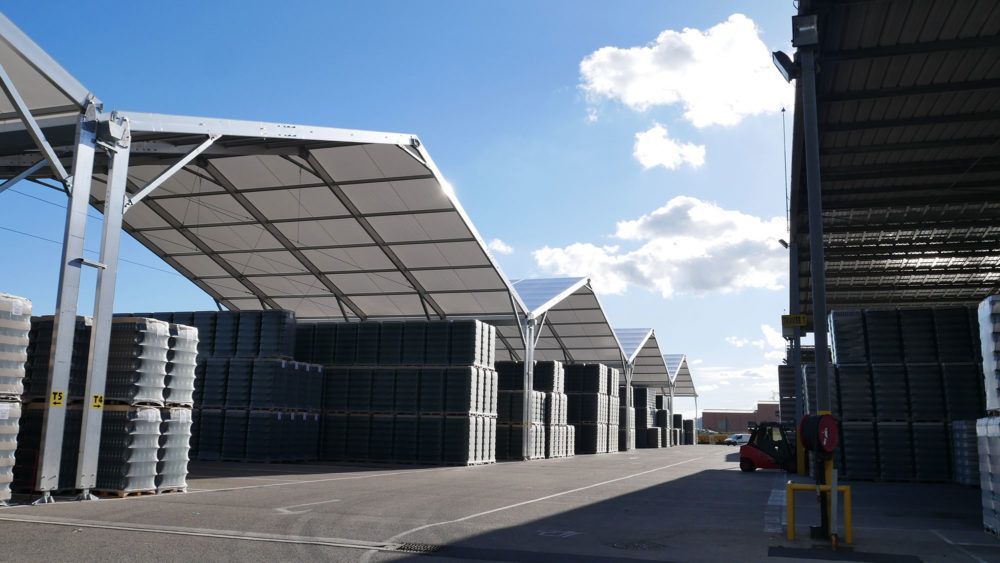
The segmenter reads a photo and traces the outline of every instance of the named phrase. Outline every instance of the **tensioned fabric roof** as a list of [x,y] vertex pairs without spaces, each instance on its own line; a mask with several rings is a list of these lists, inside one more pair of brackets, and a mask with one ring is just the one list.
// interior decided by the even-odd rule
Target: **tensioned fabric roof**
[[[1000,93],[1000,4],[994,1],[900,0],[853,2],[801,0],[799,14],[817,14],[819,34],[817,92],[828,306],[832,309],[864,307],[973,303],[1000,288]],[[793,222],[805,242],[808,231],[801,103],[797,100],[791,181]],[[811,312],[809,244],[799,243],[802,312]]]
[[698,396],[694,385],[692,375],[689,368],[687,358],[685,354],[665,354],[663,357],[665,363],[670,374],[671,384],[674,390],[673,393],[674,397],[696,397]]
[[[129,234],[230,309],[286,308],[295,311],[300,318],[359,319],[512,315],[514,305],[508,285],[461,206],[416,137],[411,135],[356,131],[320,127],[121,112],[129,121],[133,143],[128,176],[131,196],[210,136],[222,135],[216,142],[126,213],[123,226]],[[92,204],[102,210],[107,166],[98,162]],[[56,147],[68,165],[72,147]]]
[[[0,59],[3,63],[3,68],[15,84],[26,105],[35,117],[71,112],[80,113],[90,95],[89,91],[39,47],[4,15],[0,13]],[[8,119],[17,117],[13,104],[6,96],[0,96],[0,119]]]
[[[628,361],[633,363],[632,382],[633,386],[641,387],[664,388],[670,386],[670,378],[667,366],[656,339],[654,330],[650,328],[633,328],[629,329],[615,329],[614,332],[622,346]],[[624,373],[620,382],[624,384]]]
[[[602,363],[614,368],[623,369],[623,351],[602,307],[587,278],[544,278],[516,280],[511,283],[529,315],[544,320],[539,331],[538,343],[535,349],[535,359],[541,361],[557,360],[566,363]],[[498,344],[497,360],[523,360],[520,329],[515,324],[498,324],[498,333],[501,341],[507,345],[503,350]]]

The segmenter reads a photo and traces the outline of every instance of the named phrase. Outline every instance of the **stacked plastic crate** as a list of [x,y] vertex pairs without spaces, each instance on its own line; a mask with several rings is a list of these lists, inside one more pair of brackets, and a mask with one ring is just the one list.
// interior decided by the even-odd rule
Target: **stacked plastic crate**
[[[619,451],[627,451],[636,447],[636,410],[634,406],[628,406],[630,403],[630,398],[634,398],[632,388],[624,385],[619,385],[618,389],[619,407],[619,439],[618,441]],[[627,425],[625,420],[630,421]],[[627,428],[631,428],[630,432]]]
[[981,492],[983,530],[993,535],[1000,537],[1000,416],[993,415],[978,419],[976,424],[979,464],[979,483]]
[[28,357],[28,352],[31,310],[32,303],[28,299],[0,293],[0,506],[5,505],[11,496],[11,486],[14,477],[15,455],[17,448],[17,439],[21,416],[21,398],[24,388],[25,365]]
[[656,425],[656,390],[647,388],[635,388],[633,392],[635,413],[637,447],[646,448],[657,448],[662,446],[662,434]]
[[[574,455],[575,428],[567,424],[568,397],[565,393],[565,371],[562,363],[555,361],[537,361],[533,368],[533,386],[532,399],[535,411],[532,416],[536,421],[529,430],[532,441],[530,459],[566,457]],[[523,460],[523,403],[524,399],[523,384],[524,362],[498,362],[496,366],[499,379],[499,396],[497,454],[498,459],[513,460]],[[512,433],[522,433],[513,437]]]
[[829,318],[836,370],[833,410],[842,423],[841,472],[846,478],[943,482],[952,478],[952,431],[948,423],[977,418],[983,414],[983,396],[979,374],[980,351],[974,328],[975,319],[970,309],[961,307],[944,308],[849,311],[834,311]]
[[335,461],[363,461],[418,463],[437,465],[474,465],[494,462],[496,458],[498,395],[497,373],[493,368],[495,353],[495,328],[478,321],[408,321],[400,322],[324,323],[301,323],[296,337],[312,343],[297,346],[297,358],[325,364],[325,379],[322,398],[322,429],[319,448],[321,459]]
[[609,426],[610,386],[608,368],[603,364],[570,364],[565,366],[565,388],[568,398],[567,421],[575,427],[574,445],[576,454],[597,454],[609,452]]
[[621,377],[620,370],[613,368],[608,368],[607,388],[606,393],[608,397],[608,433],[607,441],[608,445],[607,452],[618,452],[620,448],[619,440],[620,436],[621,418],[620,408],[621,402],[619,398],[618,389]]
[[[161,423],[156,483],[157,493],[186,491],[192,431],[194,398],[199,341],[197,328],[188,325],[171,323],[169,327],[170,331],[169,350],[164,394],[165,405],[161,412]],[[187,318],[185,322],[192,323],[193,319]]]
[[670,428],[672,420],[672,415],[669,409],[669,396],[660,394],[655,397],[656,404],[655,425],[660,429],[661,435],[661,442],[663,447],[669,447],[677,445],[674,441]]
[[959,484],[970,486],[976,486],[980,485],[979,459],[975,420],[967,421],[954,421],[950,423],[952,451],[951,459],[953,480]]
[[112,325],[97,476],[95,489],[119,495],[140,492],[154,492],[156,488],[161,432],[161,410],[165,405],[165,393],[171,334],[170,323],[150,318],[120,317],[114,319]]
[[[318,459],[323,375],[320,365],[292,361],[297,349],[297,328],[294,312],[281,310],[246,311],[160,312],[146,315],[176,323],[189,323],[198,330],[196,377],[194,381],[190,457],[194,459],[267,462],[308,461]],[[311,336],[303,339],[305,345],[311,344]]]

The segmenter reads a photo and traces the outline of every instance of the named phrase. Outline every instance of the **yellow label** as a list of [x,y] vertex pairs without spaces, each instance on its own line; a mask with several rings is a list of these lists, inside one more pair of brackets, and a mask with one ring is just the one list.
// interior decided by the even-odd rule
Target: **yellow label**
[[787,328],[801,328],[806,327],[808,323],[808,319],[807,315],[801,314],[792,314],[788,315],[782,315],[782,327]]
[[97,409],[102,409],[104,402],[104,396],[102,395],[96,394],[92,396],[92,408]]
[[63,406],[64,402],[64,391],[53,391],[51,394],[50,405],[54,407],[59,407]]

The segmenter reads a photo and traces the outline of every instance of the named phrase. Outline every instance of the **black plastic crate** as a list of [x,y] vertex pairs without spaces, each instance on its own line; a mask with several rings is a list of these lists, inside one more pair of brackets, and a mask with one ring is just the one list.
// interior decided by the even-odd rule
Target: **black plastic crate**
[[903,351],[898,314],[896,310],[867,310],[863,313],[867,335],[868,354],[872,363],[903,363]]
[[470,413],[478,410],[478,402],[476,397],[479,390],[477,374],[477,369],[473,367],[453,367],[446,370],[445,398],[444,411],[450,413]]
[[390,413],[394,412],[395,387],[395,369],[389,368],[373,368],[372,373],[371,411],[379,413]]
[[348,410],[352,412],[368,412],[371,410],[372,372],[370,368],[350,368],[349,385]]
[[872,420],[875,416],[875,406],[873,395],[870,367],[866,364],[859,365],[840,365],[836,367],[837,403],[840,418],[844,420]]
[[[358,331],[359,327],[359,323],[339,323],[330,325],[335,331],[335,345],[334,352],[330,361],[325,361],[319,363],[327,363],[339,365],[353,365],[357,363],[358,341],[359,335]],[[317,340],[319,339],[321,328],[317,328]],[[318,349],[321,354],[323,349]]]
[[421,413],[445,413],[445,376],[446,368],[422,368],[420,373],[419,392],[419,408]]
[[947,363],[942,365],[943,382],[948,420],[966,420],[982,418],[985,411],[982,368],[979,364],[971,363]]
[[877,364],[872,366],[873,385],[876,415],[877,419],[883,421],[900,421],[909,420],[910,416],[905,366],[900,364]]
[[560,362],[554,361],[539,361],[534,364],[532,383],[534,390],[539,391],[548,392],[563,393],[565,389],[564,372],[563,366]]
[[397,413],[415,413],[419,412],[419,404],[420,370],[417,368],[400,368],[396,370],[394,410]]
[[395,461],[402,462],[415,462],[418,460],[419,430],[419,418],[415,415],[396,415],[394,420],[393,437],[393,456]]
[[914,422],[912,426],[914,458],[914,470],[916,479],[921,481],[940,482],[948,481],[951,476],[951,469],[950,456],[951,452],[949,428],[945,422]]
[[872,422],[844,422],[841,426],[841,432],[842,472],[846,478],[865,480],[877,479],[880,475],[878,460],[878,453],[875,426]]
[[296,321],[294,312],[287,310],[265,310],[260,313],[259,340],[259,347],[258,354],[262,357],[279,357],[291,359],[295,355],[296,349]]
[[404,330],[404,322],[382,322],[380,329],[378,356],[378,364],[386,366],[393,366],[402,364],[402,354]]
[[847,364],[866,363],[868,359],[863,317],[861,311],[830,311],[829,318],[830,336],[834,362],[840,364]]
[[356,365],[377,365],[379,361],[380,333],[381,323],[375,322],[362,322],[358,324],[357,335],[357,349],[355,361]]
[[903,345],[904,358],[907,363],[926,363],[938,361],[935,331],[934,326],[934,315],[932,309],[901,309],[899,313],[901,334]]
[[205,409],[201,411],[201,415],[198,440],[199,440],[199,459],[211,461],[221,460],[224,421],[224,411],[217,409]]
[[327,367],[324,373],[325,381],[323,392],[323,408],[325,411],[338,412],[346,412],[350,409],[348,408],[349,386],[349,374],[351,368],[341,367]]
[[364,461],[369,459],[369,440],[371,428],[371,416],[367,414],[350,414],[348,420],[348,429],[346,441],[346,445],[347,459],[351,460]]
[[877,427],[880,472],[882,480],[897,481],[914,479],[915,475],[914,469],[912,441],[909,422],[878,422]]
[[215,313],[216,317],[213,347],[213,356],[225,358],[234,356],[236,352],[238,332],[239,332],[239,313],[232,311],[223,311]]
[[235,355],[238,357],[248,358],[257,357],[259,353],[261,340],[260,326],[261,322],[261,312],[255,311],[241,311],[238,320],[236,351]]
[[495,363],[495,368],[498,374],[498,388],[501,390],[523,390],[524,386],[524,362],[504,361]]
[[922,421],[946,420],[945,396],[944,392],[940,364],[933,363],[931,364],[907,364],[906,368],[911,415],[912,420]]
[[246,456],[247,426],[249,414],[247,410],[234,410],[226,409],[224,416],[224,425],[222,441],[221,458],[224,460],[244,460]]
[[433,464],[442,462],[443,450],[444,424],[444,417],[437,415],[430,416],[422,415],[418,417],[418,458],[420,462]]
[[349,426],[348,425],[349,415],[345,414],[334,414],[324,413],[322,417],[322,429],[319,456],[321,460],[328,461],[337,461],[345,459],[347,454],[347,438]]
[[969,308],[961,307],[933,308],[933,315],[939,362],[976,362],[981,355],[977,340],[973,335],[973,328],[969,321]]
[[450,323],[447,321],[429,321],[426,325],[426,333],[425,360],[427,365],[444,366],[449,364],[451,347],[450,340],[451,336]]
[[369,459],[378,462],[388,462],[393,460],[393,430],[395,419],[394,415],[373,415],[371,419],[369,445]]
[[230,360],[226,388],[226,400],[225,405],[227,409],[244,409],[249,408],[253,373],[254,360],[247,358],[234,358]]
[[425,321],[406,321],[403,326],[403,332],[401,356],[401,363],[405,365],[414,366],[424,365],[426,358],[426,351],[427,329],[428,323]]
[[205,363],[204,376],[202,386],[202,400],[200,406],[221,408],[226,402],[228,369],[230,360],[226,358],[208,358]]
[[[340,332],[340,327],[334,323],[327,322],[315,324],[312,336],[311,351],[311,362],[327,365],[335,364],[340,365],[349,365],[353,363],[354,351],[352,347],[356,339],[347,338],[350,342],[344,344],[343,351],[338,344],[338,336]],[[344,331],[350,331],[346,327]]]

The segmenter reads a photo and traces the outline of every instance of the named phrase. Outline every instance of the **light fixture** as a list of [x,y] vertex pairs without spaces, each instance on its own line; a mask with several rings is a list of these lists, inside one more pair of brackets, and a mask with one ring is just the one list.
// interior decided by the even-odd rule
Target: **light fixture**
[[775,66],[788,83],[800,76],[800,66],[795,62],[785,53],[781,51],[774,51],[772,54],[772,60]]
[[778,239],[779,244],[781,244],[785,249],[789,248],[789,243],[783,239]]

